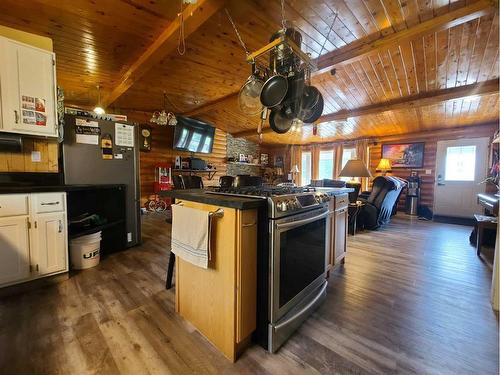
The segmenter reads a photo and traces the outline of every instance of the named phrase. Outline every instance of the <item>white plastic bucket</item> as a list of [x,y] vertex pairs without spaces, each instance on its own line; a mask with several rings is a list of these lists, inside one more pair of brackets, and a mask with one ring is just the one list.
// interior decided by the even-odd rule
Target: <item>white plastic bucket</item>
[[96,232],[98,233],[91,234],[74,239],[70,241],[70,253],[71,267],[74,269],[87,269],[98,265],[100,261],[100,250],[101,232]]

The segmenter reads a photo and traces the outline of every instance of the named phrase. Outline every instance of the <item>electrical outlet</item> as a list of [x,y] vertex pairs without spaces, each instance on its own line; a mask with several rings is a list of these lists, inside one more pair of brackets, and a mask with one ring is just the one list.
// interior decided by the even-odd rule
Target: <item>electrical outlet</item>
[[432,170],[430,169],[426,169],[425,172],[426,175],[430,175],[432,172]]
[[32,151],[31,154],[31,161],[34,162],[41,162],[42,157],[41,156],[41,152],[39,151]]

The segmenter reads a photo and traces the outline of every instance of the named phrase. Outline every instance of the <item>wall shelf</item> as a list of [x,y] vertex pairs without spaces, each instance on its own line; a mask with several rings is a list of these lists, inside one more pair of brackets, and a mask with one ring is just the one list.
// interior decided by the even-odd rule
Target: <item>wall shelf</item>
[[173,169],[174,172],[186,172],[190,174],[188,175],[195,175],[199,173],[207,173],[208,175],[208,180],[212,180],[215,175],[217,171],[215,169],[207,170],[186,169]]
[[257,166],[263,168],[267,167],[261,164],[254,163],[238,162],[228,162],[228,164],[236,165],[240,165],[245,166],[243,165],[250,166]]

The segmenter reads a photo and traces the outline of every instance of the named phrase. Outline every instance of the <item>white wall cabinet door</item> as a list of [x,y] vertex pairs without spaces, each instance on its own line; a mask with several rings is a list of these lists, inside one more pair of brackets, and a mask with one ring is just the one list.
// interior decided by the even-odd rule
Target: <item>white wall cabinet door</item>
[[0,218],[0,284],[6,284],[21,280],[26,279],[30,276],[29,263],[28,219],[27,215],[17,217]]
[[67,267],[66,224],[66,217],[64,212],[58,212],[38,215],[34,217],[34,224],[32,228],[32,264],[35,273],[39,276],[57,272],[64,271]]
[[36,135],[57,136],[57,123],[55,91],[56,87],[55,80],[55,57],[53,53],[5,38],[0,38],[0,74],[2,114],[2,130],[10,132]]

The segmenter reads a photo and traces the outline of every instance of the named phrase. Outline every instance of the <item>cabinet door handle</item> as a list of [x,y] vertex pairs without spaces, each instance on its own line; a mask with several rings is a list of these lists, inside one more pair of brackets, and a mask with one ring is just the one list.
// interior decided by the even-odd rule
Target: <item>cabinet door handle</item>
[[62,222],[63,221],[59,220],[59,224],[58,231],[60,233],[62,233]]
[[37,221],[35,221],[34,223],[34,227],[36,230],[37,226]]
[[15,122],[16,124],[19,123],[19,114],[17,110],[14,110],[15,118]]
[[55,202],[45,202],[41,203],[42,206],[53,205],[57,205],[61,202],[57,201]]

